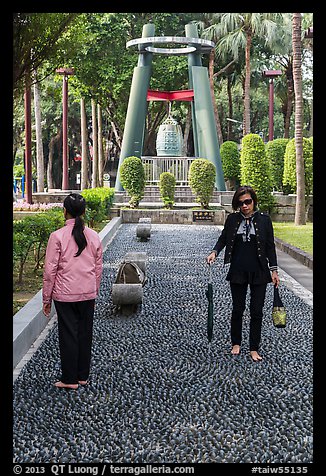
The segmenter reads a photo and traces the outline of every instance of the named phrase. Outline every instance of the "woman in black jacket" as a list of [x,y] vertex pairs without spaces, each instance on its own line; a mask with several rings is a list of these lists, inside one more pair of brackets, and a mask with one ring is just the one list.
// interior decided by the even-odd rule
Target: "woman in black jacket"
[[232,354],[237,356],[240,352],[242,333],[242,319],[245,308],[247,289],[250,285],[250,329],[249,342],[251,358],[255,361],[263,360],[258,352],[260,343],[263,311],[267,283],[271,282],[278,287],[279,279],[273,229],[270,216],[257,210],[257,195],[251,186],[241,186],[236,191],[232,200],[232,209],[237,212],[229,214],[226,220],[224,228],[212,251],[206,258],[208,264],[213,263],[220,252],[226,247],[225,251],[224,264],[231,263],[226,278],[230,283],[233,306],[231,320],[231,328]]

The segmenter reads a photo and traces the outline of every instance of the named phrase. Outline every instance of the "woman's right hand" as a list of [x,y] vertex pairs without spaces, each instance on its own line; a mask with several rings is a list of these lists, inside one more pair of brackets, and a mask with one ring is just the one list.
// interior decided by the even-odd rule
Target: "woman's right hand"
[[48,318],[50,316],[51,310],[51,304],[50,304],[46,303],[48,304],[43,304],[43,314]]
[[216,257],[216,253],[214,251],[212,252],[207,256],[206,260],[208,264],[211,264],[215,262]]

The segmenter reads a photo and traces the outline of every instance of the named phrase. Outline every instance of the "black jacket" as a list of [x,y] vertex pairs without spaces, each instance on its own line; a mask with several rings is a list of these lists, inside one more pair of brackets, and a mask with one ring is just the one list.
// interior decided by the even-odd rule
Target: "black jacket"
[[[252,218],[252,222],[255,229],[257,245],[257,253],[259,260],[264,268],[267,263],[271,271],[277,270],[277,260],[272,223],[269,215],[258,211],[256,211]],[[239,225],[242,219],[240,212],[236,212],[228,215],[222,232],[213,249],[218,254],[226,247],[224,259],[224,263],[226,264],[231,262],[233,248]]]

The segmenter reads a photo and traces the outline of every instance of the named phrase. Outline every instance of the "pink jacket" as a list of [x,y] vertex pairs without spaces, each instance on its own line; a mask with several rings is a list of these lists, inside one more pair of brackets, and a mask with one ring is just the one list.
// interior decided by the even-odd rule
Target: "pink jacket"
[[102,272],[102,245],[98,234],[93,230],[85,226],[84,231],[87,241],[87,245],[79,256],[75,257],[78,247],[72,234],[72,230],[74,225],[75,219],[68,219],[63,227],[50,234],[46,252],[43,277],[43,304],[51,303],[52,299],[65,302],[74,302],[95,299],[99,291]]

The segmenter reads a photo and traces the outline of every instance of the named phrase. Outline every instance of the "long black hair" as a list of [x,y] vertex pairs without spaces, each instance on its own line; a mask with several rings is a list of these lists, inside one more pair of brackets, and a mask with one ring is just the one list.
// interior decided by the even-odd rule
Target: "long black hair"
[[79,194],[75,193],[70,193],[65,199],[63,205],[67,212],[75,219],[75,223],[72,232],[74,238],[78,247],[78,251],[75,255],[75,257],[79,256],[87,245],[87,241],[84,232],[84,223],[81,217],[84,213],[86,208],[86,202],[84,198]]

